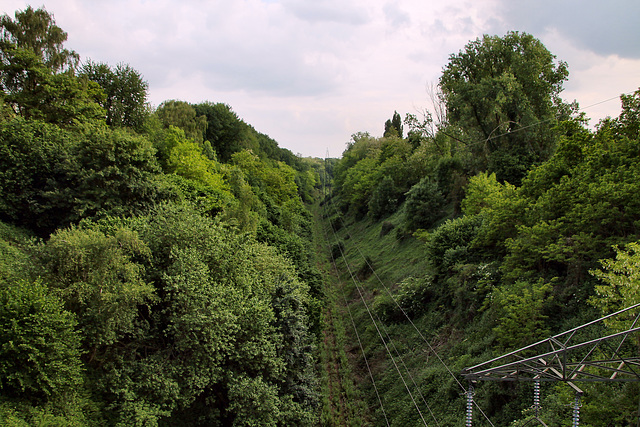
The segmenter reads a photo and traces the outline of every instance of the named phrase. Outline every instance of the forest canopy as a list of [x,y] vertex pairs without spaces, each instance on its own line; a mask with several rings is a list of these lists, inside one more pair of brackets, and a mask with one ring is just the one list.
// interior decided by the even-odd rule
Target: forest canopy
[[149,86],[140,73],[125,62],[113,65],[86,60],[64,46],[67,36],[47,10],[30,8],[0,18],[0,391],[0,422],[4,425],[311,425],[319,404],[316,346],[319,329],[320,278],[310,250],[311,220],[302,200],[312,200],[318,184],[321,162],[297,157],[240,119],[227,104],[206,102],[197,105],[171,99],[152,109],[147,100]]

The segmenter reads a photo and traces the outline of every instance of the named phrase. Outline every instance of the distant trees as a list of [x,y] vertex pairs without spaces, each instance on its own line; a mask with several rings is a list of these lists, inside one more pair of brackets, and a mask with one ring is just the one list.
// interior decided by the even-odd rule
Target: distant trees
[[195,108],[187,102],[175,100],[167,100],[159,105],[155,112],[165,128],[172,126],[181,128],[187,137],[198,143],[203,143],[207,126],[207,118],[203,115],[197,116]]
[[395,110],[393,117],[385,122],[385,128],[383,136],[385,137],[394,136],[401,138],[403,138],[403,129],[402,120],[399,114]]

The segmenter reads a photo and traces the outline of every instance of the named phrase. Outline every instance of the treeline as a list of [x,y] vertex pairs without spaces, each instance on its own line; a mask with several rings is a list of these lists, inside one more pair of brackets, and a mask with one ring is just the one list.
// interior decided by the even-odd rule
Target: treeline
[[[557,60],[534,36],[513,31],[504,36],[483,36],[450,57],[433,94],[434,108],[421,118],[407,114],[403,122],[397,112],[386,124],[383,138],[364,133],[356,133],[334,169],[334,194],[329,203],[329,220],[335,230],[357,220],[381,225],[381,238],[392,230],[398,243],[414,236],[425,241],[429,274],[395,283],[393,299],[382,290],[373,290],[375,313],[399,331],[409,330],[405,312],[438,342],[447,342],[441,351],[458,370],[558,333],[640,301],[638,275],[640,228],[640,91],[621,96],[622,111],[618,118],[607,118],[591,129],[577,105],[564,103],[559,96],[568,77],[567,64]],[[590,426],[631,425],[637,417],[637,385],[617,386],[587,383],[582,412],[584,421]],[[413,373],[424,380],[427,400],[438,402],[431,408],[447,426],[460,422],[464,404],[454,386],[437,377],[448,375],[433,361]],[[528,417],[519,411],[530,406],[530,396],[524,396],[513,386],[486,386],[476,397],[496,425],[521,425]],[[569,421],[560,389],[549,390],[540,416],[550,425]],[[389,401],[413,405],[398,387],[389,391]],[[387,366],[381,381],[388,384],[396,373]],[[418,425],[420,418],[405,414],[404,425]],[[372,259],[372,265],[385,264],[385,259]],[[371,396],[371,407],[378,407],[378,401]],[[631,353],[637,356],[637,347],[632,346]],[[373,279],[368,286],[378,288]],[[372,334],[368,342],[378,341]]]
[[156,425],[310,425],[316,421],[319,402],[315,347],[320,330],[321,282],[311,251],[311,218],[302,202],[314,199],[322,161],[299,158],[240,119],[226,103],[191,104],[171,99],[152,109],[147,102],[148,83],[130,65],[81,62],[78,54],[63,47],[67,36],[46,10],[29,8],[0,18],[0,423],[7,426]]

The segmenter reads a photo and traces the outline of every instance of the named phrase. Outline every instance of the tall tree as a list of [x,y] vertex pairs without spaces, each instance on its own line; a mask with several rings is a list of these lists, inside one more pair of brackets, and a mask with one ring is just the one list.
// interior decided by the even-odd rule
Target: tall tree
[[206,116],[206,126],[205,139],[211,142],[216,153],[220,161],[227,162],[231,160],[233,154],[240,151],[244,148],[252,148],[242,145],[246,137],[248,126],[237,115],[229,105],[221,103],[214,104],[206,102],[194,106],[198,116]]
[[477,162],[475,169],[495,171],[499,179],[518,184],[530,166],[545,160],[554,152],[555,140],[550,122],[569,117],[570,109],[559,97],[563,82],[568,78],[567,64],[556,59],[539,40],[526,33],[510,32],[503,37],[486,35],[467,44],[463,50],[451,56],[439,82],[450,123],[463,128],[469,141],[469,148]]
[[24,11],[15,13],[15,21],[5,14],[0,19],[0,91],[3,92],[4,101],[15,113],[27,118],[35,118],[58,124],[70,124],[75,120],[88,120],[99,118],[102,114],[100,106],[96,103],[103,95],[98,86],[85,79],[78,79],[74,74],[79,58],[78,54],[63,48],[63,42],[67,40],[67,35],[60,27],[56,26],[52,15],[45,10],[28,8]]
[[395,110],[392,119],[385,121],[385,130],[383,136],[387,137],[390,136],[397,136],[402,138],[403,134],[403,129],[402,120],[399,114]]
[[[16,11],[14,21],[6,14],[0,17],[0,42],[3,48],[7,45],[15,45],[17,48],[31,50],[41,59],[45,66],[55,72],[75,69],[79,60],[79,55],[75,52],[63,48],[63,44],[67,39],[67,33],[55,24],[54,16],[43,9],[34,9],[30,5],[23,11]],[[3,63],[6,58],[2,57]]]
[[140,130],[146,115],[146,108],[148,85],[140,73],[129,65],[121,63],[112,68],[108,64],[89,61],[81,67],[81,74],[90,80],[99,84],[105,94],[105,99],[99,104],[106,110],[106,124],[117,127],[129,127]]

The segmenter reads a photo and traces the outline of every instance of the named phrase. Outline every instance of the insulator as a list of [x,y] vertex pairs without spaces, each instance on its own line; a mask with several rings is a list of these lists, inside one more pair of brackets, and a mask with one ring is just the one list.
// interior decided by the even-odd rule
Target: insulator
[[469,388],[467,392],[467,409],[465,427],[472,427],[473,404],[474,389],[472,384],[469,384]]
[[576,395],[573,407],[573,418],[572,427],[579,427],[579,416],[581,404],[580,403],[580,396],[577,392]]
[[540,403],[540,382],[541,381],[537,380],[534,383],[534,390],[533,407],[536,417],[539,415]]

